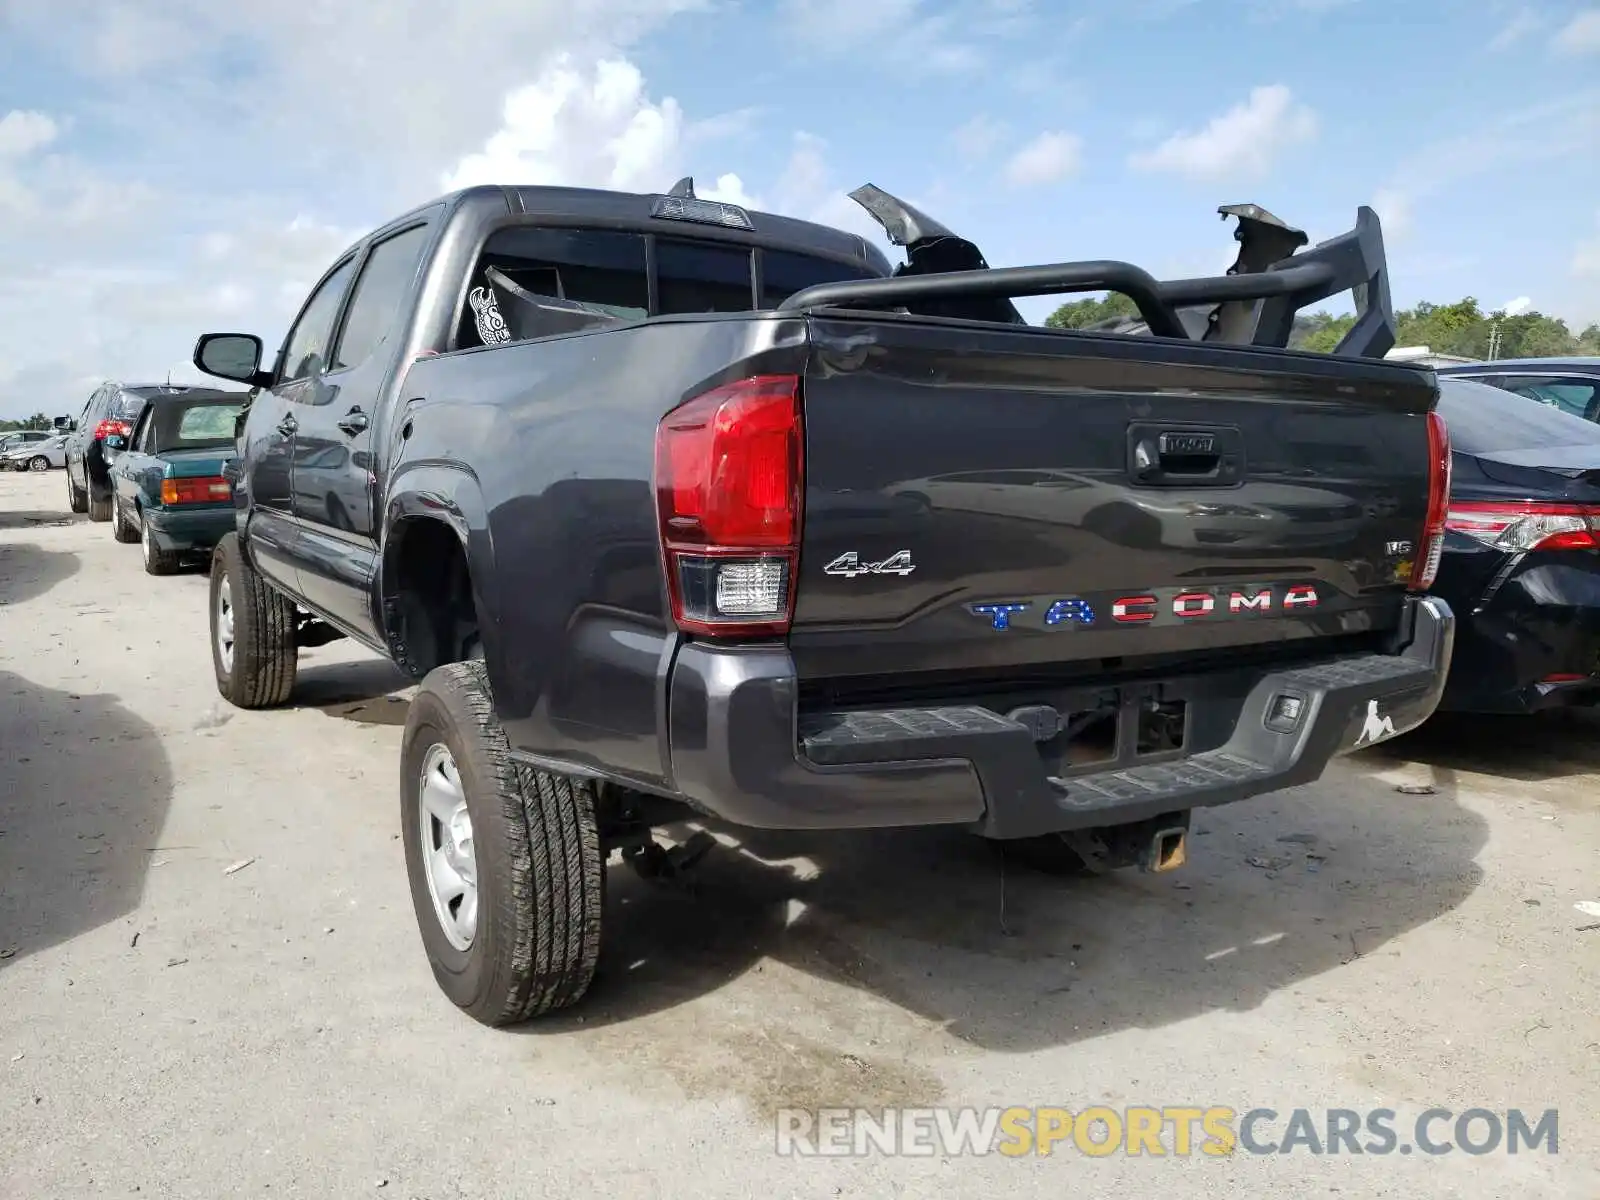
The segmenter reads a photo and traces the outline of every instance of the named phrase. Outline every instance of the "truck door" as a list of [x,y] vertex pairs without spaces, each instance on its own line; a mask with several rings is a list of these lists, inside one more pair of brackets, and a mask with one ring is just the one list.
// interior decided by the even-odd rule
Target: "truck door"
[[352,254],[334,267],[314,290],[287,336],[278,361],[273,386],[260,392],[252,404],[245,428],[244,462],[248,473],[244,482],[251,496],[251,516],[248,531],[252,558],[257,568],[282,589],[300,597],[302,593],[297,563],[302,548],[293,514],[293,466],[298,428],[306,413],[315,410],[324,391],[323,373],[336,322],[355,271],[357,256]]
[[297,556],[302,594],[308,604],[345,625],[366,631],[376,625],[370,605],[377,554],[376,474],[372,449],[377,409],[386,382],[398,367],[395,350],[409,297],[430,232],[429,224],[422,222],[386,235],[372,244],[361,263],[350,300],[316,387],[296,409],[292,507],[301,541]]

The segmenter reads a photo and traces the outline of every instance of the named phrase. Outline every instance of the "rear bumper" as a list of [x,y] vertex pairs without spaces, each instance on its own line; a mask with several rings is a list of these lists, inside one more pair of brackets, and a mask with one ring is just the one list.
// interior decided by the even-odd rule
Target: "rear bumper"
[[[784,648],[685,646],[676,656],[669,688],[668,722],[674,780],[680,793],[711,814],[748,827],[802,829],[964,824],[990,837],[1015,837],[1131,822],[1178,810],[1221,804],[1315,780],[1332,758],[1406,732],[1427,720],[1438,704],[1449,668],[1455,620],[1446,602],[1434,597],[1411,599],[1391,653],[1349,656],[1266,675],[1240,697],[1213,702],[1232,706],[1231,734],[1212,749],[1084,774],[1052,776],[1027,726],[978,705],[800,714],[794,666]],[[1266,723],[1282,696],[1300,700],[1297,719],[1280,731]]]
[[1450,679],[1440,705],[1441,710],[1519,714],[1600,702],[1600,576],[1590,551],[1574,551],[1519,570],[1469,611],[1463,602]]
[[158,548],[171,552],[211,549],[225,534],[235,529],[235,510],[231,504],[220,504],[181,512],[167,509],[149,509],[144,512],[143,519],[150,529]]

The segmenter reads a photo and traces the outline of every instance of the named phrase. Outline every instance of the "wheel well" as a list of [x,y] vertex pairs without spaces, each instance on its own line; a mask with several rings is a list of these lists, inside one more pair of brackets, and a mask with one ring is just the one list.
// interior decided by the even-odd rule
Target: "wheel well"
[[419,679],[438,665],[471,659],[480,652],[478,617],[465,550],[455,530],[443,522],[426,518],[409,518],[398,523],[391,533],[386,558],[384,603],[388,638],[397,661]]

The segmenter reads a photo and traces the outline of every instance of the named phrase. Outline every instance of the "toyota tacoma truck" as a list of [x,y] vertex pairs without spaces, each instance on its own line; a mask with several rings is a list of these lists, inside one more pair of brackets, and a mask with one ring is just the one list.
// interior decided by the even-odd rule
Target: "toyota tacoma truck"
[[[387,223],[340,256],[312,291],[273,358],[251,334],[204,334],[193,352],[199,369],[253,389],[229,475],[237,525],[216,548],[210,579],[213,660],[220,694],[245,709],[289,701],[299,649],[348,635],[420,678],[402,740],[399,788],[405,855],[421,939],[441,990],[477,1020],[499,1026],[571,1005],[590,987],[601,944],[604,866],[617,853],[646,873],[674,866],[656,831],[693,819],[788,831],[944,825],[965,829],[1046,870],[1166,869],[1182,863],[1190,812],[1317,779],[1333,757],[1411,730],[1436,708],[1452,650],[1453,614],[1427,591],[1440,557],[1451,456],[1431,370],[1383,360],[1395,337],[1380,222],[1363,207],[1350,231],[1318,244],[1256,206],[1230,206],[1239,260],[1224,277],[1161,281],[1123,261],[991,268],[975,245],[873,185],[852,193],[904,255],[898,264],[859,235],[699,198],[687,179],[658,196],[548,187],[473,187]],[[1025,322],[1017,298],[1107,291],[1127,295],[1141,316],[1116,328],[1068,331]],[[1359,319],[1332,354],[1287,349],[1298,309],[1349,291]]]

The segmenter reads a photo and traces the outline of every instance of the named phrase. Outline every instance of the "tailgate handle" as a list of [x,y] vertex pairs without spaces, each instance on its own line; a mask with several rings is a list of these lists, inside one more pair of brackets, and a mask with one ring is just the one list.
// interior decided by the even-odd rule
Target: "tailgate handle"
[[1128,430],[1129,472],[1135,482],[1149,486],[1229,486],[1243,479],[1242,439],[1237,429],[1230,427],[1164,427],[1151,423],[1134,423]]

